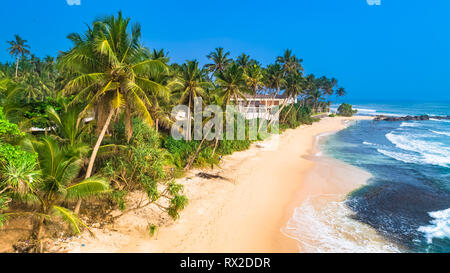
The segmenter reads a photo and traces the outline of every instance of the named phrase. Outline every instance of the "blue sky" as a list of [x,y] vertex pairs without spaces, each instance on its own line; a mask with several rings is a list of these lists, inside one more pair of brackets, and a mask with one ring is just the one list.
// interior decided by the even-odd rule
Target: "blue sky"
[[[244,52],[266,64],[270,63],[287,48],[291,48],[297,56],[303,58],[306,72],[336,77],[349,93],[347,100],[375,100],[402,99],[427,101],[450,100],[450,0],[381,0],[381,6],[369,6],[366,0],[310,0],[274,1],[260,0],[218,1],[214,0],[204,1],[166,1],[72,0],[24,0],[20,1],[4,0],[0,12],[2,20],[0,36],[4,41],[11,40],[16,33],[28,40],[36,56],[57,55],[59,50],[67,50],[71,46],[66,37],[68,33],[85,31],[85,23],[90,23],[97,17],[115,13],[119,10],[142,25],[144,44],[151,48],[164,48],[168,50],[173,61],[181,62],[187,59],[197,59],[202,63],[206,62],[205,55],[216,47],[222,46],[236,56]],[[8,44],[0,42],[0,61],[12,61],[7,52]]]

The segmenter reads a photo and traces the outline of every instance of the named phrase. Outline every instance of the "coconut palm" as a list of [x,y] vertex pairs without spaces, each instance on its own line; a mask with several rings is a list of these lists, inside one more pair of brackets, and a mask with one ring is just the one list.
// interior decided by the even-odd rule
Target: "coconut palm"
[[191,113],[191,108],[193,108],[194,99],[197,97],[204,97],[206,94],[205,89],[212,86],[211,82],[207,81],[205,78],[204,72],[199,69],[199,63],[195,60],[191,61],[188,61],[181,66],[180,69],[177,81],[174,85],[174,92],[178,95],[179,99],[178,102],[182,104],[186,103],[188,104],[187,123],[187,129],[185,133],[185,140],[191,140],[191,126],[192,122]]
[[250,56],[245,54],[246,53],[242,53],[238,58],[237,56],[236,63],[240,66],[245,70],[250,66],[252,62],[251,61]]
[[232,62],[232,59],[229,58],[230,54],[230,52],[225,52],[224,54],[224,49],[221,47],[214,49],[216,50],[207,55],[207,58],[213,62],[205,65],[205,68],[210,72],[221,72],[227,68]]
[[88,101],[87,105],[81,114],[80,119],[96,105],[97,125],[99,136],[93,150],[86,175],[86,179],[91,175],[96,155],[113,115],[120,110],[124,110],[125,122],[125,134],[129,142],[132,134],[132,127],[131,118],[132,112],[141,116],[146,124],[153,125],[153,119],[148,109],[153,106],[145,91],[164,92],[165,87],[148,79],[145,74],[156,67],[166,67],[161,61],[144,58],[148,55],[140,43],[141,32],[139,24],[134,24],[131,28],[131,32],[128,31],[130,18],[124,18],[120,11],[117,16],[111,16],[95,22],[92,27],[83,35],[73,34],[69,35],[75,46],[68,52],[62,54],[60,63],[62,68],[68,69],[79,75],[65,85],[64,90],[65,94],[76,93],[73,102]]
[[250,88],[253,94],[253,96],[256,96],[258,91],[259,90],[264,86],[263,79],[263,75],[262,70],[260,66],[256,64],[249,66],[245,71],[244,77],[248,87]]
[[[150,81],[157,83],[165,88],[146,90],[147,94],[151,101],[153,106],[150,110],[152,115],[155,120],[155,128],[157,132],[160,125],[167,129],[173,123],[170,117],[171,107],[171,92],[179,83],[176,78],[176,74],[172,71],[170,71],[163,67],[157,67],[151,70],[150,70],[147,76]],[[168,58],[166,53],[164,58]],[[158,52],[161,54],[161,51]]]
[[282,69],[285,75],[292,74],[297,74],[302,71],[303,71],[303,66],[302,68],[301,64],[303,61],[302,59],[298,59],[295,55],[292,54],[292,50],[288,49],[286,49],[283,56],[278,56],[277,59],[277,63],[281,64],[282,65]]
[[10,43],[10,48],[8,48],[9,53],[11,56],[16,58],[16,65],[15,76],[17,79],[18,75],[18,71],[19,63],[20,59],[30,54],[30,46],[26,44],[27,40],[22,39],[17,33],[14,37],[14,40],[8,41],[9,45]]
[[340,97],[344,96],[346,95],[346,91],[343,87],[339,87],[336,91],[336,95]]
[[80,225],[85,225],[68,209],[61,206],[64,201],[81,199],[87,197],[98,194],[109,192],[109,185],[104,179],[97,177],[91,177],[75,184],[74,179],[78,176],[82,163],[81,158],[77,156],[71,156],[66,147],[61,145],[54,139],[50,137],[45,137],[40,141],[32,141],[28,143],[28,148],[37,154],[37,166],[41,176],[35,180],[29,182],[29,193],[36,197],[40,204],[39,221],[36,231],[36,239],[40,238],[45,217],[51,216],[55,214],[60,216],[71,224],[75,232],[80,233]]
[[[304,78],[300,75],[290,75],[286,80],[285,96],[286,96],[285,102],[286,102],[286,98],[287,99],[295,98],[299,96],[303,90],[304,86]],[[292,103],[282,122],[284,122],[286,118],[295,105],[296,104]],[[284,103],[280,110],[280,112],[285,107],[285,103]]]
[[280,64],[276,63],[278,64],[272,64],[266,67],[266,68],[263,72],[264,80],[266,87],[272,90],[270,94],[274,97],[279,94],[281,89],[285,86],[286,82],[285,78],[284,73]]
[[160,49],[160,50],[153,49],[153,50],[150,56],[150,59],[157,60],[159,60],[165,64],[169,63],[170,59],[168,56],[168,52],[165,52],[164,49]]
[[60,114],[51,106],[46,109],[46,113],[48,117],[48,119],[52,122],[54,126],[52,127],[58,137],[59,140],[66,145],[68,154],[82,158],[87,155],[90,150],[90,148],[84,140],[84,139],[88,132],[89,127],[86,123],[82,122],[78,123],[78,117],[83,108],[77,104],[73,104],[69,105],[65,105]]
[[[132,113],[140,116],[146,124],[153,125],[153,118],[149,109],[153,106],[147,92],[151,90],[158,93],[165,91],[165,87],[148,79],[146,76],[150,70],[159,67],[167,68],[161,61],[149,59],[147,50],[140,45],[141,29],[140,24],[134,24],[129,32],[130,18],[124,18],[120,11],[117,16],[110,16],[98,21],[94,22],[92,28],[82,35],[72,34],[67,37],[74,43],[74,47],[68,52],[63,53],[60,59],[60,66],[78,75],[66,84],[64,94],[76,94],[73,100],[74,103],[87,100],[87,105],[80,115],[79,120],[95,107],[98,139],[93,149],[86,173],[86,178],[91,176],[98,151],[114,114],[120,111],[124,111],[125,135],[129,142],[133,132],[131,119]],[[79,205],[75,211],[79,211]]]
[[231,99],[234,99],[235,104],[238,104],[238,100],[241,98],[246,101],[245,93],[249,92],[248,91],[247,84],[244,77],[244,71],[241,67],[236,64],[232,64],[222,72],[216,73],[216,78],[215,83],[222,91],[223,102],[227,105],[229,104]]

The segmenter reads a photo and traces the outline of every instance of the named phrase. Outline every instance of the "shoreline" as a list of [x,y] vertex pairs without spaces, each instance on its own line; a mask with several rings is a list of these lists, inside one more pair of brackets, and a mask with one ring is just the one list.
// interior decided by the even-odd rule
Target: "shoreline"
[[[365,183],[352,183],[337,186],[333,183],[315,183],[314,175],[318,163],[311,157],[316,150],[316,143],[318,135],[326,133],[333,133],[348,127],[346,120],[372,119],[369,117],[355,116],[350,118],[344,117],[324,118],[319,122],[283,132],[277,149],[273,151],[262,148],[268,142],[254,143],[250,149],[224,157],[221,167],[205,171],[227,177],[228,181],[214,179],[210,180],[196,177],[195,173],[202,170],[193,170],[177,182],[184,185],[190,203],[180,214],[181,218],[174,222],[160,217],[154,208],[147,208],[127,214],[111,226],[104,228],[93,228],[95,239],[84,233],[80,236],[56,242],[50,248],[50,252],[212,252],[299,253],[298,241],[281,232],[291,218],[295,209],[306,197],[325,192],[327,188],[337,190],[346,194]],[[159,229],[154,237],[149,237],[147,225],[156,221],[161,222]]]

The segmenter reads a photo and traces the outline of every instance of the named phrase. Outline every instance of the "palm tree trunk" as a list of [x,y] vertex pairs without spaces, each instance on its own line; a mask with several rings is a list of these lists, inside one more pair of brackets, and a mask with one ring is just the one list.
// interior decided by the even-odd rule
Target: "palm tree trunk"
[[[279,115],[286,105],[287,103],[287,99],[289,98],[285,98],[282,105],[278,111],[277,110],[276,116]],[[275,119],[271,119],[271,120],[268,125],[267,128],[269,129],[271,124],[275,121]]]
[[215,142],[215,143],[212,153],[212,158],[215,154],[215,152],[218,145],[219,139],[220,138],[216,137]]
[[285,122],[287,117],[288,117],[288,115],[294,106],[296,104],[293,103],[284,117],[282,121],[283,122]]
[[159,128],[159,120],[158,117],[155,121],[155,129],[158,134]]
[[16,63],[15,78],[19,77],[18,76],[18,71],[19,61],[20,59],[18,55]]
[[[115,108],[111,107],[108,117],[99,136],[92,152],[85,178],[86,179],[90,177],[92,173],[95,160],[99,149],[107,129],[111,121]],[[75,208],[74,213],[78,215],[80,208],[82,200],[80,199],[79,199]]]
[[192,166],[200,151],[203,144],[206,139],[206,136],[205,136],[200,143],[194,155],[189,159],[188,163],[185,167],[184,170],[188,170],[191,169]]
[[133,133],[133,132],[131,116],[131,111],[129,106],[128,105],[125,109],[125,117],[124,115],[125,121],[125,134],[127,141],[128,144],[131,138]]
[[191,105],[191,94],[189,95],[188,110],[187,116],[188,122],[188,127],[186,131],[186,134],[185,139],[188,141],[192,140],[191,139],[191,115],[190,111]]
[[36,232],[35,234],[36,240],[40,240],[41,236],[42,236],[43,226],[44,221],[45,217],[44,215],[41,215],[39,219],[39,221],[37,225]]

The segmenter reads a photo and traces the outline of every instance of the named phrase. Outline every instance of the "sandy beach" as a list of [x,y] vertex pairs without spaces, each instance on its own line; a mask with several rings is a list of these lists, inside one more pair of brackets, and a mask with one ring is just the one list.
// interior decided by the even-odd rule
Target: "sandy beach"
[[[331,118],[327,117],[312,125],[286,131],[280,136],[279,145],[274,151],[266,148],[267,143],[256,143],[248,150],[225,157],[220,167],[213,170],[202,170],[210,173],[219,174],[228,180],[213,179],[209,180],[194,176],[201,170],[194,170],[178,182],[184,185],[189,204],[177,221],[162,219],[156,208],[150,207],[131,212],[120,218],[114,225],[104,228],[92,228],[96,238],[92,237],[87,233],[69,240],[60,240],[55,242],[51,249],[64,252],[286,252],[297,253],[302,250],[297,241],[281,233],[291,217],[295,208],[309,197],[326,194],[342,196],[361,186],[370,175],[348,165],[338,162],[326,164],[342,164],[342,168],[352,168],[344,173],[335,171],[325,164],[317,164],[314,159],[316,141],[318,135],[335,132],[344,128],[349,124],[349,120],[367,119],[367,117],[355,117],[349,118],[337,117]],[[147,227],[149,223],[158,224],[159,228],[155,237],[150,237]],[[131,199],[138,198],[136,192]]]

